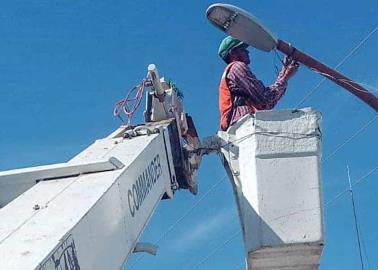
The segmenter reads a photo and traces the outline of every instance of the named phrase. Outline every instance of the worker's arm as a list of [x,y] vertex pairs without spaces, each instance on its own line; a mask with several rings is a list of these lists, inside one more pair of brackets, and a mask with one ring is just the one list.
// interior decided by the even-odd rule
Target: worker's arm
[[251,72],[249,68],[245,63],[241,62],[236,62],[232,67],[228,75],[227,76],[229,87],[231,91],[238,91],[249,97],[256,105],[257,109],[271,109],[275,106],[278,101],[284,94],[286,90],[287,86],[287,82],[289,78],[293,75],[293,71],[288,67],[283,67],[277,78],[275,83],[269,87],[265,87],[262,81],[258,80],[255,75]]

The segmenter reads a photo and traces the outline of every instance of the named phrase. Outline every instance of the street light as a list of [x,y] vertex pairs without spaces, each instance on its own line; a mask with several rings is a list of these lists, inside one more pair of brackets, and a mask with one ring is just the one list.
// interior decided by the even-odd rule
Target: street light
[[208,8],[206,13],[207,17],[212,24],[223,31],[251,46],[263,51],[268,52],[276,48],[276,49],[289,56],[294,60],[306,66],[341,86],[359,98],[371,107],[378,112],[378,98],[363,87],[347,77],[317,60],[309,55],[302,52],[288,43],[277,38],[252,15],[248,12],[235,6],[227,4],[213,4]]

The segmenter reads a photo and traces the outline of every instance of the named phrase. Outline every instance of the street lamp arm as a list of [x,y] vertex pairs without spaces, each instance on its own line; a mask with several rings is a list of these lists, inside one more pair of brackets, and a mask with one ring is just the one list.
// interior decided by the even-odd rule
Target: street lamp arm
[[277,42],[276,49],[289,56],[294,60],[304,65],[334,82],[347,90],[356,96],[378,112],[378,98],[363,87],[357,83],[335,70],[322,63],[309,55],[293,47],[288,43],[282,40],[278,39]]

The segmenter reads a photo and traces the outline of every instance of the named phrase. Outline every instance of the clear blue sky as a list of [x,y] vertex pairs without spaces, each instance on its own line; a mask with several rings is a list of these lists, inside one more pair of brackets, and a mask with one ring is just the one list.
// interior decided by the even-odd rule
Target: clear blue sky
[[[173,79],[184,92],[186,110],[193,116],[199,133],[202,137],[214,134],[218,128],[217,89],[224,64],[217,55],[217,48],[224,34],[210,25],[205,17],[205,10],[212,1],[107,1],[5,0],[0,2],[0,170],[4,170],[66,161],[97,139],[108,134],[121,123],[111,115],[114,103],[125,95],[130,87],[138,83],[145,76],[148,63],[156,63],[162,75]],[[280,37],[332,66],[336,64],[378,24],[378,2],[374,0],[352,1],[304,1],[233,1],[232,3],[250,11]],[[239,226],[230,184],[225,180],[186,218],[160,244],[158,257],[145,256],[133,269],[195,269],[196,264],[206,258],[211,251],[228,239]],[[376,114],[352,95],[327,81],[302,105],[316,108],[323,113],[323,156],[326,157],[371,119]],[[324,200],[328,201],[347,187],[346,164],[350,166],[353,182],[378,165],[377,152],[378,121],[377,120],[322,165]],[[347,193],[334,202],[325,208],[326,242],[320,269],[360,269],[350,198]],[[173,200],[162,202],[143,236],[143,240],[153,242],[215,183],[226,174],[216,156],[204,158],[199,175],[200,193],[196,198],[185,191],[179,192]],[[365,251],[365,264],[367,254],[371,270],[378,268],[378,221],[377,206],[378,170],[355,187],[356,202]],[[342,72],[378,91],[378,32],[339,68]],[[236,237],[196,269],[236,269],[244,259],[242,239]],[[302,67],[290,84],[287,93],[277,108],[292,108],[320,81],[320,76]],[[274,63],[278,64],[273,53],[262,53],[251,49],[252,70],[268,84],[273,82],[275,74]],[[140,256],[132,255],[129,266]]]

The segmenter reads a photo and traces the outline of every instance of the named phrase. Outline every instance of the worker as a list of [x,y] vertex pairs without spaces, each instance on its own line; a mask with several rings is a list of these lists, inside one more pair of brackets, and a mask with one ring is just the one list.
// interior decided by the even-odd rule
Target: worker
[[278,75],[275,83],[269,87],[265,87],[262,81],[258,80],[248,67],[250,63],[249,53],[247,49],[248,45],[235,38],[228,36],[222,40],[219,49],[218,54],[227,64],[220,83],[219,92],[220,126],[221,130],[227,130],[227,128],[237,122],[242,117],[247,114],[254,113],[259,110],[269,110],[273,108],[284,94],[288,85],[288,81],[296,72],[299,65],[288,57],[285,58],[284,65]]

